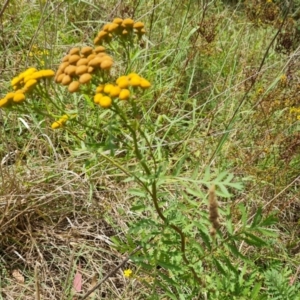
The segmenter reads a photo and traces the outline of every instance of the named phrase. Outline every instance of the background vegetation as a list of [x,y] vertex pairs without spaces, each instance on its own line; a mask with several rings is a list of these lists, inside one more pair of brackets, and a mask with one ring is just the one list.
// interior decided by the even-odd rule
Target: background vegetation
[[[30,67],[57,70],[62,58],[72,47],[90,45],[102,26],[116,17],[131,18],[145,23],[146,34],[131,52],[131,63],[127,70],[137,72],[150,81],[152,86],[140,99],[140,115],[134,119],[141,124],[146,138],[139,136],[139,145],[148,166],[153,167],[152,156],[157,166],[155,180],[143,170],[138,156],[119,145],[109,149],[111,129],[102,129],[105,120],[112,116],[105,110],[97,110],[90,114],[85,96],[69,94],[64,87],[58,89],[61,99],[67,99],[69,110],[80,107],[84,119],[99,127],[99,132],[92,132],[75,124],[72,131],[51,129],[52,119],[37,112],[19,112],[7,109],[0,109],[1,161],[0,220],[0,299],[300,299],[300,241],[299,198],[300,144],[299,1],[247,0],[243,1],[143,0],[114,1],[86,0],[21,1],[11,0],[1,6],[0,65],[1,99],[9,91],[11,78]],[[162,219],[145,188],[137,183],[136,177],[147,183],[155,181],[158,186],[159,207],[167,219]],[[124,57],[116,55],[117,70],[124,68]],[[217,218],[213,218],[212,212],[216,198],[218,202]],[[100,286],[96,284],[113,270],[112,274]],[[97,286],[94,292],[84,298],[90,289]],[[173,230],[177,225],[184,237]],[[118,136],[129,132],[120,130]],[[125,174],[120,165],[129,171]],[[123,261],[121,268],[115,268]]]

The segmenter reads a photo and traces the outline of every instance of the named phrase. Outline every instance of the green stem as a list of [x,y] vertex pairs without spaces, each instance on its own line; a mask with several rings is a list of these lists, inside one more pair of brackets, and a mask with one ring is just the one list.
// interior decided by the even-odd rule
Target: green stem
[[[148,193],[150,194],[156,211],[158,215],[164,224],[168,225],[175,231],[179,234],[181,242],[181,250],[183,259],[185,263],[188,267],[192,273],[195,279],[199,284],[203,286],[204,282],[199,278],[194,268],[190,265],[190,261],[188,259],[186,255],[186,239],[185,235],[181,229],[177,226],[173,224],[168,224],[168,220],[167,220],[159,206],[159,201],[157,195],[157,189],[156,178],[154,178],[152,184],[152,192]],[[146,174],[149,176],[151,175],[151,171],[145,162],[144,162],[142,154],[138,148],[137,137],[135,129],[129,125],[126,117],[116,105],[115,107],[115,111],[120,117],[123,121],[125,125],[131,133],[133,138],[134,146],[134,150],[137,158],[141,164]],[[142,132],[141,128],[138,132]],[[143,184],[144,188],[147,185]],[[144,134],[141,135],[145,138]],[[148,186],[147,191],[149,192]],[[148,149],[151,151],[151,148]]]

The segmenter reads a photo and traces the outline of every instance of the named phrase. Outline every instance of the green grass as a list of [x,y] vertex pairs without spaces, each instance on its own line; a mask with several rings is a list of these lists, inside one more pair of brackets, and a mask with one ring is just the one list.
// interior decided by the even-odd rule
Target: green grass
[[[0,67],[2,72],[0,81],[1,99],[10,89],[10,80],[28,67],[57,69],[63,56],[74,46],[92,45],[94,38],[103,25],[117,17],[130,17],[144,22],[147,32],[142,40],[130,53],[130,64],[126,61],[120,47],[109,49],[116,62],[113,74],[117,77],[125,72],[137,72],[150,81],[153,86],[137,99],[139,114],[122,105],[133,127],[142,124],[144,136],[139,133],[137,143],[146,164],[159,175],[158,204],[169,222],[163,222],[141,182],[151,182],[151,176],[146,176],[137,154],[129,148],[132,138],[127,127],[121,127],[110,110],[95,109],[88,95],[69,94],[63,86],[56,87],[57,93],[48,85],[52,103],[43,104],[41,100],[35,99],[37,111],[0,109],[0,160],[11,152],[18,151],[14,159],[0,166],[0,259],[0,299],[78,299],[72,284],[77,270],[82,274],[82,296],[121,262],[136,246],[142,244],[144,248],[129,260],[96,290],[91,299],[299,299],[299,273],[299,148],[299,121],[296,113],[289,113],[292,107],[300,107],[299,90],[299,50],[296,46],[287,53],[276,51],[277,40],[269,47],[280,26],[282,15],[278,14],[272,23],[264,14],[249,20],[251,4],[258,13],[278,6],[260,1],[250,1],[229,5],[220,1],[93,1],[56,1],[29,2],[10,1],[1,18]],[[215,240],[209,232],[209,186],[216,183],[221,227]],[[54,107],[63,103],[71,113],[79,107],[80,121],[91,128],[72,122],[68,130],[51,130],[51,123],[62,114]],[[183,262],[179,234],[170,224],[180,227],[186,235],[187,257],[206,285],[192,282],[192,269]],[[134,276],[126,279],[123,274],[124,269],[133,269]],[[275,224],[268,217],[273,214],[279,218]],[[53,114],[40,114],[47,107]],[[236,234],[244,239],[230,240]],[[223,171],[234,176],[230,181]],[[270,225],[258,225],[266,219]],[[279,273],[281,285],[275,285]],[[245,236],[250,231],[258,237]],[[111,142],[117,142],[113,152]]]

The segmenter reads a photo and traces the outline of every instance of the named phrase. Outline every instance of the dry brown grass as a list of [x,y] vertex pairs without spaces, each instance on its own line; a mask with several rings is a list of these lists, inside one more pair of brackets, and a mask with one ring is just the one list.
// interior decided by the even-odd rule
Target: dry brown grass
[[[35,299],[37,279],[40,283],[39,291],[41,299],[63,299],[71,299],[73,279],[78,265],[83,276],[83,291],[86,292],[92,286],[92,278],[96,275],[100,279],[115,267],[124,257],[111,246],[110,236],[121,234],[126,227],[123,219],[119,218],[118,208],[128,209],[124,193],[115,189],[112,180],[100,171],[96,172],[92,175],[100,181],[106,183],[104,189],[91,188],[93,181],[89,179],[85,173],[77,173],[69,168],[71,158],[61,158],[55,162],[48,158],[31,160],[31,166],[24,163],[18,167],[17,163],[1,166],[1,194],[0,202],[2,213],[0,223],[1,233],[0,237],[1,251],[1,290],[3,299]],[[102,297],[113,299],[131,297],[131,288],[120,270],[96,292],[97,298]],[[17,270],[24,278],[24,282],[19,282],[12,273]],[[107,218],[108,211],[110,216],[113,220]]]

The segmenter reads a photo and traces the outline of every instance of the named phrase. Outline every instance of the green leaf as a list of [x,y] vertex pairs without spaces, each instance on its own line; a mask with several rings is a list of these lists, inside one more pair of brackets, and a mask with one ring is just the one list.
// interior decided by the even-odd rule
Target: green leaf
[[230,235],[233,235],[234,229],[233,231],[232,217],[230,214],[228,217],[227,215],[226,226],[227,230]]
[[225,171],[222,172],[218,174],[216,179],[214,179],[218,182],[220,182],[229,174]]
[[245,258],[240,252],[234,243],[235,242],[229,242],[225,244],[226,246],[233,255],[237,257],[245,259],[243,258]]
[[174,295],[174,294],[167,291],[163,291],[166,293],[162,295],[161,298],[162,299],[164,299],[165,296],[168,296],[168,299],[177,300],[179,300],[176,298],[178,297]]
[[174,176],[178,176],[180,173],[183,165],[185,161],[188,156],[188,154],[184,154],[186,155],[183,155],[177,163],[174,170],[173,169],[173,174]]
[[251,294],[250,299],[256,300],[256,299],[259,294],[262,284],[262,282],[259,282],[255,284],[252,290]]
[[201,230],[199,228],[199,233],[201,236],[203,241],[209,250],[213,249],[212,248],[210,239],[208,235]]
[[178,287],[180,287],[180,285],[175,281],[163,273],[159,271],[156,273],[171,286]]
[[138,205],[131,206],[130,210],[133,211],[139,212],[144,211],[146,210],[146,206],[142,204]]
[[262,218],[262,209],[263,208],[259,207],[255,215],[251,225],[250,227],[253,228],[255,227],[261,222]]
[[140,197],[145,197],[147,193],[143,190],[141,189],[130,188],[132,189],[128,189],[129,194]]
[[186,188],[186,192],[198,198],[203,199],[205,198],[205,196],[203,192],[199,189],[199,190],[192,189],[190,188]]
[[181,269],[182,268],[178,266],[164,261],[159,260],[157,261],[157,265],[158,265],[168,270],[173,271],[180,271]]
[[225,269],[223,268],[222,264],[218,259],[214,258],[213,259],[213,260],[217,268],[220,272],[221,273],[225,276],[227,275],[227,273]]
[[277,223],[278,222],[278,218],[273,214],[271,214],[260,223],[260,226],[269,226]]
[[247,218],[248,220],[247,216],[248,217],[245,206],[243,206],[245,205],[241,203],[238,205],[239,211],[240,211],[242,216],[241,215],[241,219],[243,226],[243,228],[245,228],[247,224]]
[[244,232],[244,233],[246,236],[247,237],[243,237],[243,239],[247,244],[255,246],[260,247],[266,246],[268,243],[262,239],[248,232]]
[[227,256],[224,256],[222,257],[226,264],[228,268],[232,271],[237,275],[238,275],[238,270],[233,266],[231,262],[228,258]]
[[266,236],[275,237],[279,236],[278,235],[278,233],[271,229],[260,228],[256,228],[256,231],[261,233],[262,234]]
[[225,198],[230,198],[231,196],[231,195],[228,191],[226,187],[222,184],[217,184],[218,188],[217,190],[216,188],[216,192],[217,196],[219,196]]
[[210,167],[208,167],[205,169],[205,173],[204,176],[203,181],[208,182],[209,182],[211,177],[210,174]]

